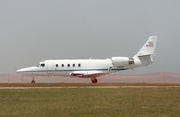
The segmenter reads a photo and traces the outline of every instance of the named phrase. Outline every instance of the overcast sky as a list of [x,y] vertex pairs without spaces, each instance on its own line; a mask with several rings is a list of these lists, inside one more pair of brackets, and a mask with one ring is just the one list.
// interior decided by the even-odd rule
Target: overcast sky
[[71,59],[76,58],[76,59],[93,57],[94,58],[110,58],[114,56],[124,56],[133,57],[144,44],[150,35],[157,35],[158,39],[156,51],[159,55],[154,58],[154,63],[151,65],[146,67],[136,68],[135,71],[131,70],[126,72],[135,74],[144,73],[159,72],[163,71],[180,73],[180,0],[109,0],[0,0],[0,73],[13,73],[18,69],[31,66],[38,65],[39,61],[50,59]]

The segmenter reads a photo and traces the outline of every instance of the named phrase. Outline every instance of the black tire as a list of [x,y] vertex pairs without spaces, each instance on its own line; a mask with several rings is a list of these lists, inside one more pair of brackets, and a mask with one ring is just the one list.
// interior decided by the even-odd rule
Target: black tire
[[32,80],[31,83],[35,83],[35,80]]

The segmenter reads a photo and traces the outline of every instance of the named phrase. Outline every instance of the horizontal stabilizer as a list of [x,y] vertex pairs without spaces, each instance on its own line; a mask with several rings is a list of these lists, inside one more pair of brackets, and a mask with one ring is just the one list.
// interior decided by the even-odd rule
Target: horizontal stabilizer
[[146,54],[148,55],[138,55],[138,57],[144,57],[151,56],[151,54]]

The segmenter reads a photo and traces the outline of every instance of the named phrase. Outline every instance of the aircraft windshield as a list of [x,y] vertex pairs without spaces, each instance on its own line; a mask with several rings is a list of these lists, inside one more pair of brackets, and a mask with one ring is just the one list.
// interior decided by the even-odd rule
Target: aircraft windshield
[[45,67],[45,64],[43,63],[41,63],[37,66],[40,67]]

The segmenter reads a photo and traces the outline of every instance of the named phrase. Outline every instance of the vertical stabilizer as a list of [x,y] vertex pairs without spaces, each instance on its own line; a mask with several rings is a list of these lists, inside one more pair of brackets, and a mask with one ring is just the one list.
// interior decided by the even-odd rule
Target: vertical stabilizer
[[156,36],[150,36],[148,40],[144,45],[135,56],[140,57],[146,56],[150,56],[154,54],[155,49],[157,40],[158,37]]

